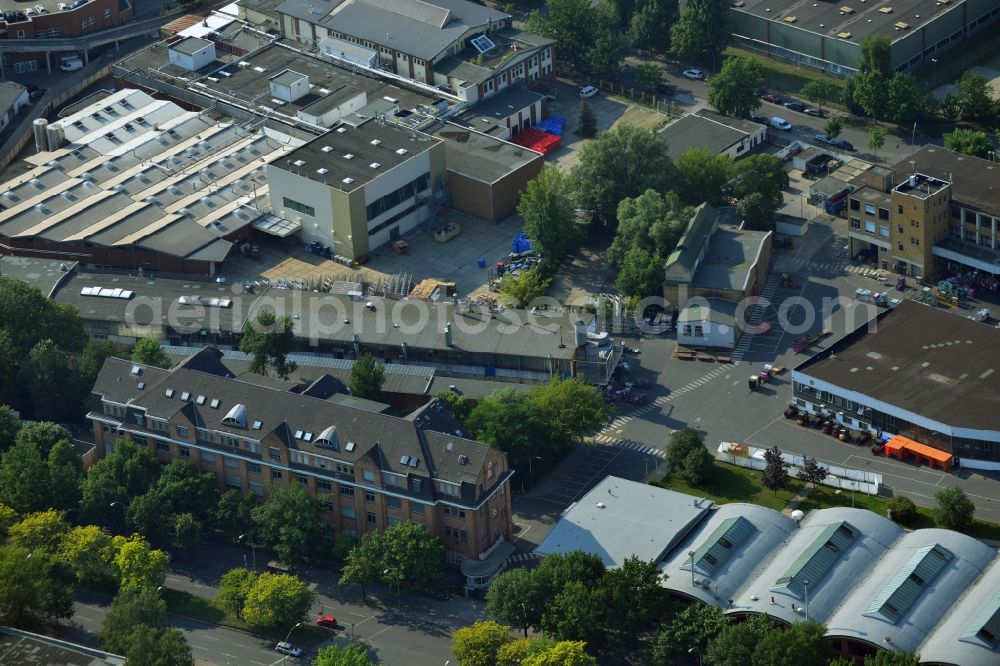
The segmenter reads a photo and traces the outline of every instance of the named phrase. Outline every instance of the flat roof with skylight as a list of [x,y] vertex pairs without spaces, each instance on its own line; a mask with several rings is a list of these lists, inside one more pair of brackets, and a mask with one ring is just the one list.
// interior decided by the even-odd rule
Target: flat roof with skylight
[[358,188],[438,144],[441,140],[420,132],[414,132],[374,121],[370,121],[358,127],[343,125],[299,147],[272,165],[295,174],[348,191]]

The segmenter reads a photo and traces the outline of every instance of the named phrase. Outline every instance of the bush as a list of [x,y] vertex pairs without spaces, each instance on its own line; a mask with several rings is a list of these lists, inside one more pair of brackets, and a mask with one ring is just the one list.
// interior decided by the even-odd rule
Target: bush
[[896,496],[891,499],[888,504],[888,508],[891,512],[891,516],[894,521],[904,525],[909,525],[916,515],[916,507],[912,500],[904,496]]

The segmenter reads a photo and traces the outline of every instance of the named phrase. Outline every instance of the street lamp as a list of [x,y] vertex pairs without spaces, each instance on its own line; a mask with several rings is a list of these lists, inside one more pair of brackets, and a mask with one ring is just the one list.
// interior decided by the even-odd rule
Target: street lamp
[[915,133],[917,125],[917,121],[914,121],[911,136],[911,145],[915,145]]
[[688,651],[689,654],[695,653],[698,657],[698,660],[699,666],[702,664],[702,660],[700,652],[697,647],[691,647]]
[[938,61],[935,57],[931,59],[933,70],[932,80],[934,85],[936,85],[937,81],[936,76],[936,65]]
[[[400,601],[400,578],[397,572],[394,576],[396,582],[397,592],[397,608],[399,607]],[[383,573],[384,576],[389,576],[391,569],[386,569]]]
[[[293,626],[291,627],[289,631],[286,635],[284,642],[287,644],[291,635],[295,628],[301,627],[302,622],[298,622]],[[282,663],[287,663],[287,657],[288,655],[286,651],[283,656]]]
[[252,551],[253,571],[256,572],[256,562],[255,547],[253,543],[251,535],[247,534],[242,534],[238,536],[238,541],[242,541],[246,539],[250,545]]
[[852,509],[855,508],[854,494],[856,483],[854,480],[850,481],[850,485],[852,490],[851,498],[852,502]]
[[808,579],[803,581],[804,589],[805,613],[806,619],[809,620],[809,604],[808,589],[809,583]]
[[695,586],[695,576],[694,559],[695,551],[691,550],[688,553],[690,560],[690,564],[691,578],[692,586]]

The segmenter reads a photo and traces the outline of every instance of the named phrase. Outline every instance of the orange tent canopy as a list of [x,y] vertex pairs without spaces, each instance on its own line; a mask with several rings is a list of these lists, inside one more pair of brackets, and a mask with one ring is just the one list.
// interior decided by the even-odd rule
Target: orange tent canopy
[[937,462],[946,467],[952,463],[953,455],[944,451],[925,445],[908,438],[898,435],[896,435],[885,444],[888,453],[900,453],[907,452],[926,459]]

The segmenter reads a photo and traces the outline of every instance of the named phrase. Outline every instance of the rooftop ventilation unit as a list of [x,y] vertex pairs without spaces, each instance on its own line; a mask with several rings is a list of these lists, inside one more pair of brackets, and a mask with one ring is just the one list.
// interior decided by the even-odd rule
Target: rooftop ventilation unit
[[170,388],[169,388],[165,390],[165,397],[170,398],[174,397],[174,390]]
[[316,173],[320,175],[324,175],[328,173],[328,169],[324,168],[320,168],[316,170]]
[[292,164],[297,167],[301,167],[304,166],[305,162],[303,160],[299,159],[300,160],[295,160]]
[[349,177],[345,177],[342,181],[343,184],[348,185],[352,184],[354,181],[354,179]]
[[402,156],[407,154],[408,150],[404,148],[400,148],[395,151],[397,154]]
[[376,138],[377,139],[372,139],[369,143],[374,146],[379,146],[382,142],[381,140]]
[[334,149],[330,146],[324,146],[321,150],[323,151],[321,152],[328,153],[330,152]]
[[354,155],[350,153],[347,153],[343,155],[343,158],[347,160],[350,160],[354,158]]
[[467,456],[463,454],[459,456],[458,461],[460,465],[464,465],[468,464],[469,460],[468,456]]
[[337,133],[342,134],[347,132],[347,128],[342,126],[336,129],[336,131]]
[[142,367],[139,365],[132,365],[131,370],[131,374],[134,376],[140,376],[142,373]]
[[211,408],[216,409],[218,408],[220,404],[220,400],[216,398],[215,398],[211,400],[210,404]]
[[379,169],[381,166],[381,164],[377,162],[374,162],[369,165],[371,169]]

